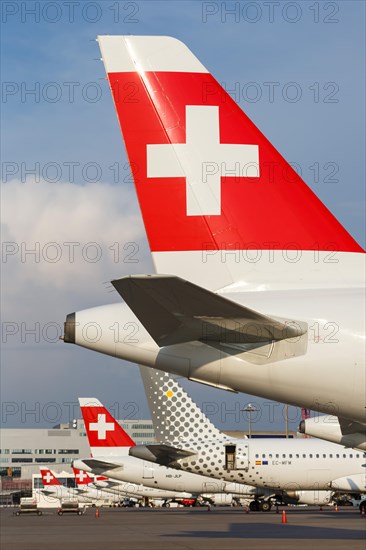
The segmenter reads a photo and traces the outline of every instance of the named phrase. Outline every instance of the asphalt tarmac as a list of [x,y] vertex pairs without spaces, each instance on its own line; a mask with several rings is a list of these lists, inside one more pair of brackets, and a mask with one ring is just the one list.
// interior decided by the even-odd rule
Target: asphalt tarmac
[[243,508],[212,508],[210,512],[206,507],[196,508],[151,509],[147,508],[123,509],[119,508],[101,509],[99,519],[95,515],[95,509],[89,509],[81,516],[70,514],[58,516],[55,510],[46,510],[42,516],[28,515],[15,516],[12,509],[0,509],[0,546],[2,550],[66,550],[80,549],[95,550],[198,550],[241,550],[269,548],[273,550],[298,549],[366,550],[365,530],[366,521],[355,508],[339,508],[338,512],[330,508],[286,508],[287,524],[282,524],[282,513],[276,514],[275,509],[269,513],[257,512],[247,514]]

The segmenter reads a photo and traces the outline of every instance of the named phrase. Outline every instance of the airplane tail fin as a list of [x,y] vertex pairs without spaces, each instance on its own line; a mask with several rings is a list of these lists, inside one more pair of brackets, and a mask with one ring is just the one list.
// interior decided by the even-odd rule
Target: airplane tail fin
[[57,486],[61,486],[61,483],[51,470],[47,468],[40,468],[40,471],[44,487]]
[[77,486],[82,486],[92,484],[94,481],[90,475],[86,472],[73,467],[73,471],[75,478]]
[[[342,269],[332,261],[329,268],[324,260],[333,253],[359,253],[364,251],[304,182],[296,172],[185,45],[176,39],[162,36],[97,36],[121,128],[157,273],[173,274],[215,291],[243,279],[246,290],[275,286],[285,281],[287,285],[304,284],[304,271],[309,282],[317,281],[329,286],[334,278],[342,280]],[[345,269],[350,277],[362,258],[352,259],[346,254]]]
[[140,366],[140,372],[143,382],[157,440],[162,443],[176,443],[182,440],[193,440],[222,439],[226,436],[216,428],[189,396],[172,375],[149,367]]
[[97,398],[79,398],[79,402],[85,425],[86,432],[93,457],[112,455],[128,454],[128,449],[136,444],[130,437]]

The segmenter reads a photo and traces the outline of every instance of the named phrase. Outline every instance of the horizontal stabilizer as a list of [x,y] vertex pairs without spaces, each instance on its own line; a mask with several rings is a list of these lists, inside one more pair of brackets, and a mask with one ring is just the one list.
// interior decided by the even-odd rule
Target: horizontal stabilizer
[[306,332],[306,325],[297,321],[289,320],[277,320],[261,314],[178,277],[166,275],[135,275],[112,281],[113,286],[136,315],[159,347],[198,340],[200,341],[233,344],[258,343],[276,341],[300,336]]
[[111,462],[106,462],[101,460],[90,458],[92,459],[83,459],[84,464],[92,469],[94,473],[100,473],[117,468],[121,468],[121,464],[115,464]]
[[196,454],[196,451],[189,451],[170,446],[171,445],[157,444],[155,445],[139,445],[131,448],[129,452],[130,455],[140,459],[145,460],[163,465],[168,465],[179,460]]

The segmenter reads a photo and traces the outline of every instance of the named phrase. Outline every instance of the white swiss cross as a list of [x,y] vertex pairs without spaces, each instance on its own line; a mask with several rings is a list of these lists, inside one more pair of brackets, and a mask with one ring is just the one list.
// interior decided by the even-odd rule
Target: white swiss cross
[[44,481],[45,479],[46,483],[50,483],[52,479],[53,481],[54,476],[50,473],[52,472],[47,471],[47,472],[44,476]]
[[82,483],[84,479],[88,477],[88,474],[84,473],[86,472],[81,471],[80,472],[79,471],[77,475],[76,473],[76,477],[80,483]]
[[92,431],[97,431],[99,440],[101,439],[105,440],[107,431],[114,431],[115,428],[114,423],[110,423],[106,422],[106,414],[102,413],[98,415],[98,421],[95,423],[89,423],[89,430]]
[[221,176],[238,177],[259,177],[259,156],[258,145],[232,144],[220,144],[219,106],[202,106],[186,105],[186,144],[147,144],[147,178],[153,178],[186,177],[186,210],[187,216],[209,215],[221,215]]

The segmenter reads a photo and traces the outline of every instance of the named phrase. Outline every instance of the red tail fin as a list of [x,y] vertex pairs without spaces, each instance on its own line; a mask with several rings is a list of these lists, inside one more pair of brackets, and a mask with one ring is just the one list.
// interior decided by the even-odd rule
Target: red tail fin
[[102,404],[96,398],[79,398],[80,405],[89,442],[91,449],[99,448],[130,447],[135,445],[134,442]]
[[87,472],[74,468],[73,469],[74,475],[78,486],[84,485],[88,485],[94,482],[90,475]]
[[[227,93],[183,43],[170,37],[119,36],[99,36],[98,39],[122,131],[157,272],[178,275],[200,284],[200,272],[205,271],[203,252],[212,251],[325,251],[362,252],[362,249]],[[212,279],[211,288],[227,285],[243,278],[236,266],[220,266],[217,261],[201,279]],[[265,281],[271,283],[270,273],[277,268],[273,264],[261,270]],[[246,271],[252,271],[254,261],[250,261]],[[256,280],[260,279],[256,260]],[[300,271],[309,271],[309,264]],[[216,269],[216,278],[211,272]]]
[[41,468],[40,471],[42,478],[43,485],[46,487],[49,486],[60,486],[61,484],[60,482],[54,474],[49,469],[45,468]]
[[276,242],[278,249],[284,250],[294,240],[302,250],[328,250],[329,243],[334,243],[336,251],[362,251],[359,246],[214,78],[200,63],[185,45],[175,39],[166,37],[116,36],[100,36],[98,38],[132,168],[152,251],[197,250],[208,244],[213,248],[246,247],[255,241],[260,248],[268,248],[270,243]]

